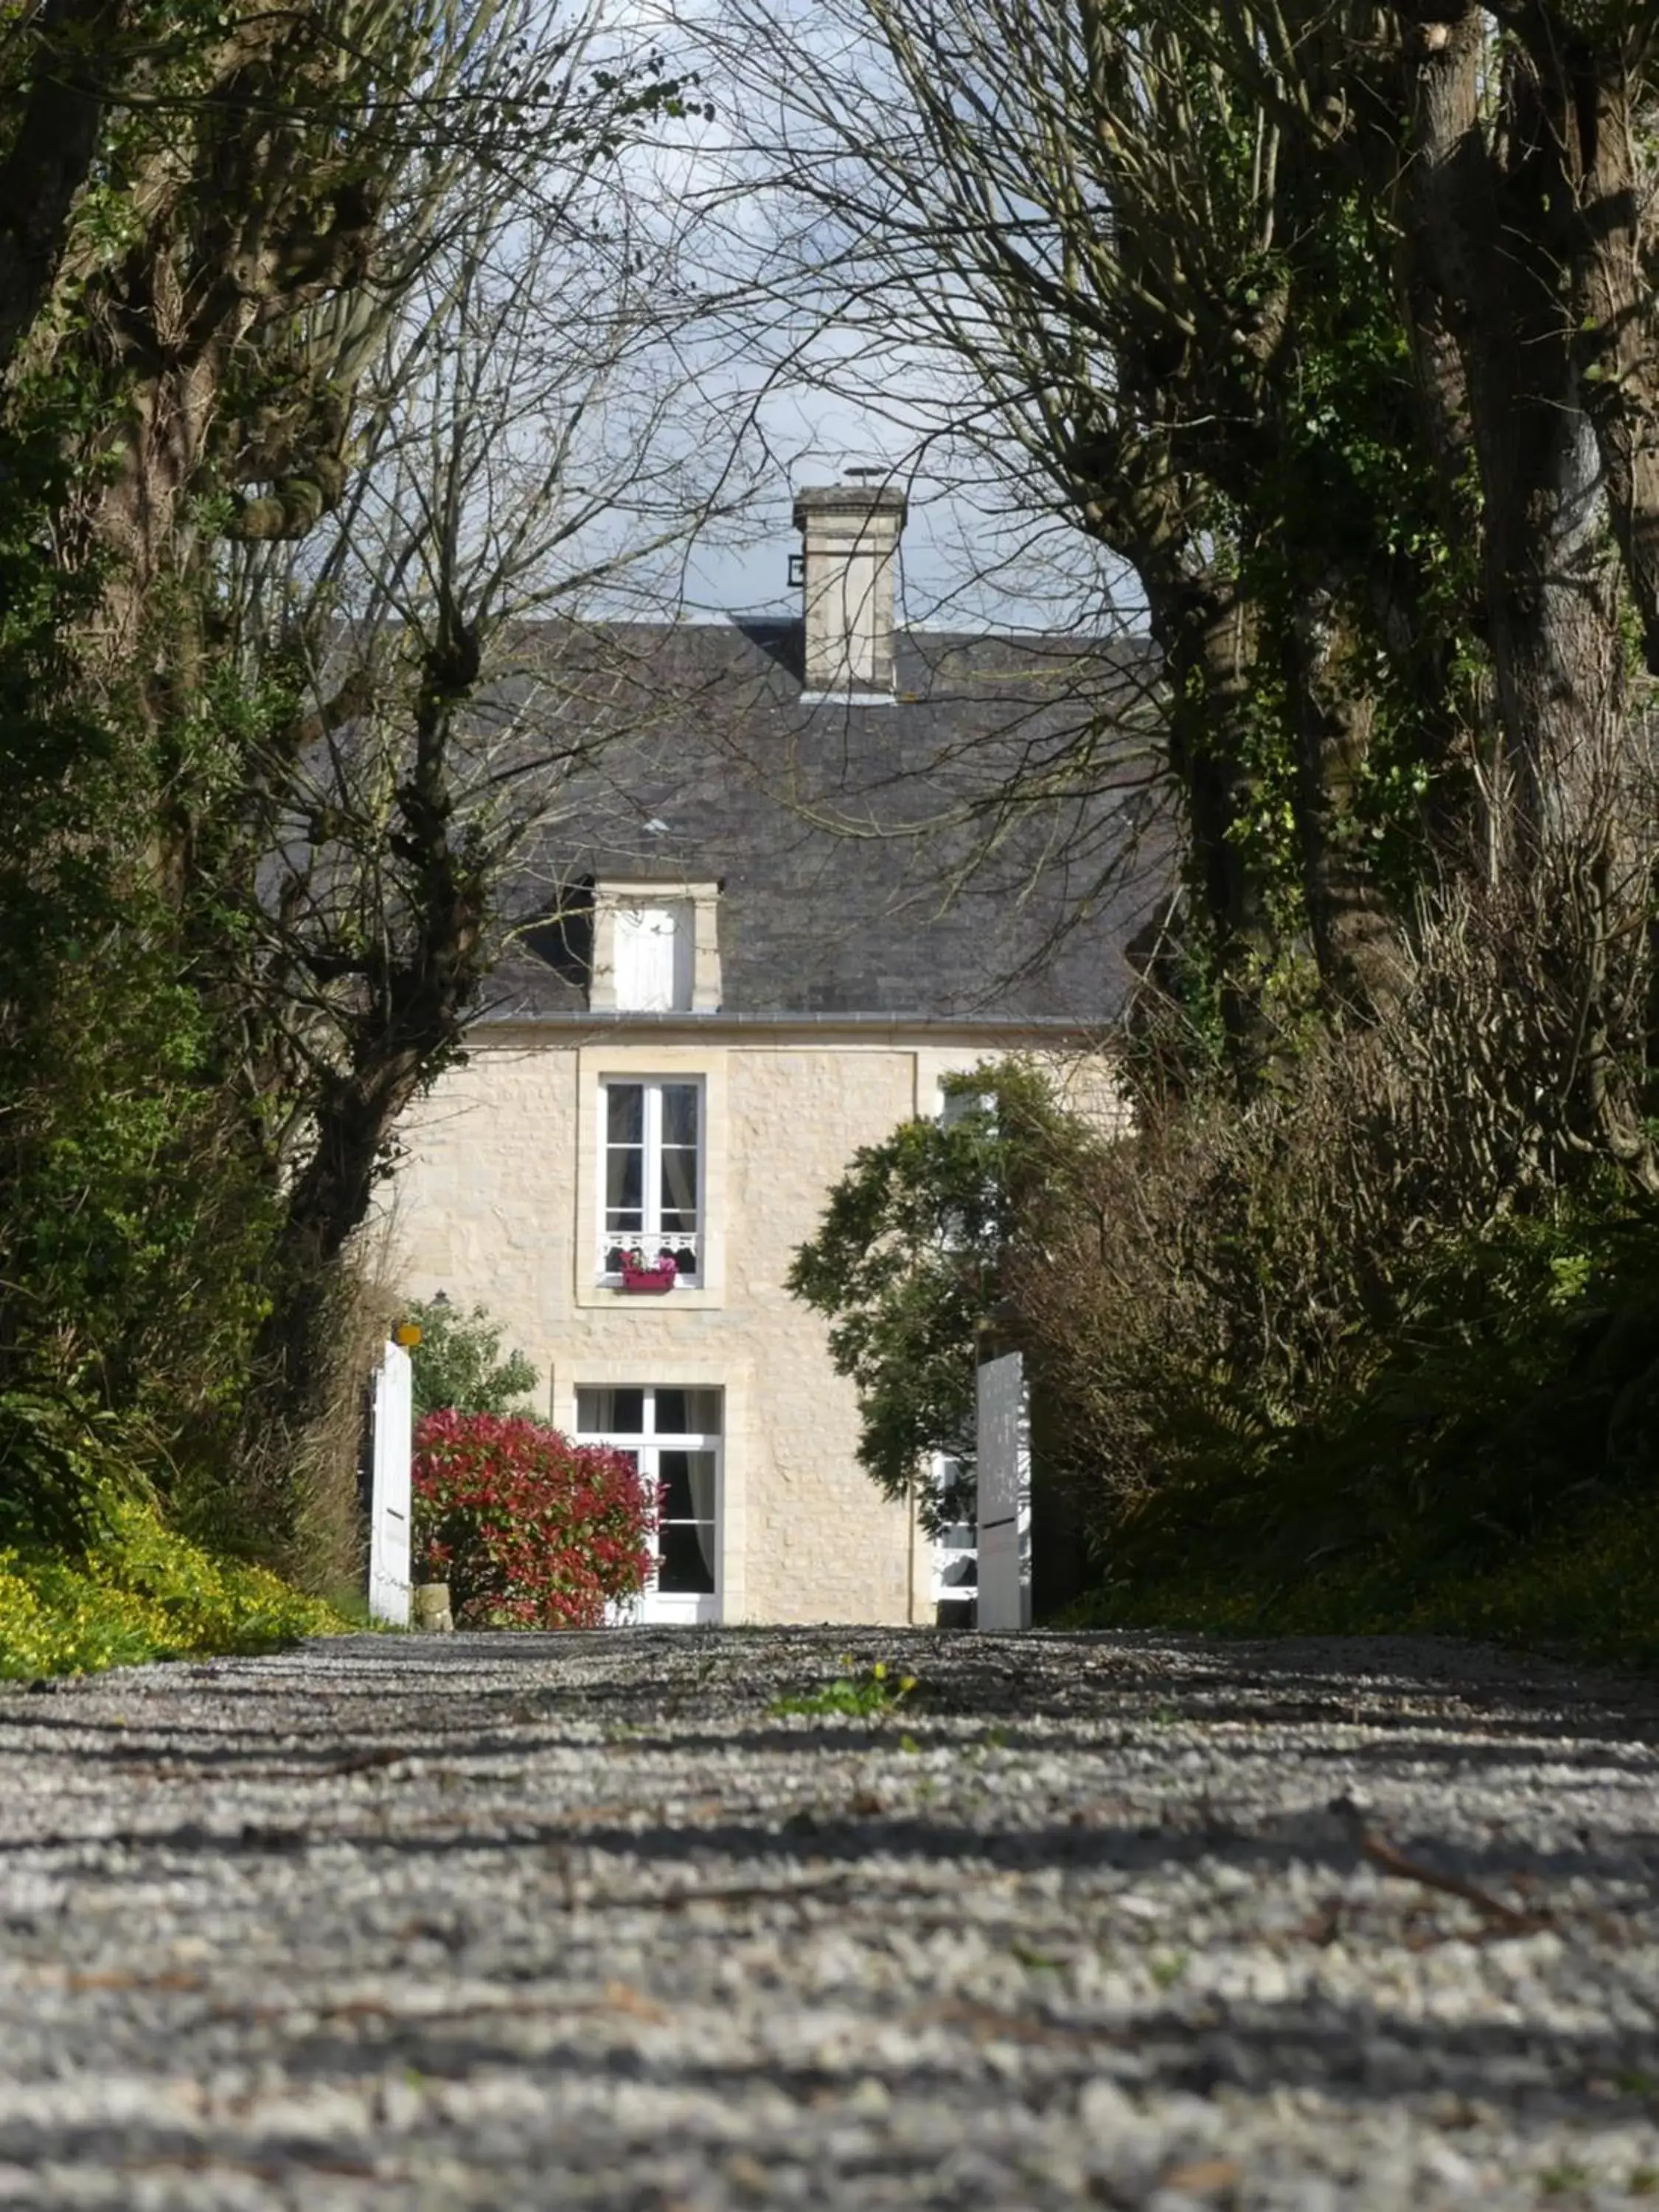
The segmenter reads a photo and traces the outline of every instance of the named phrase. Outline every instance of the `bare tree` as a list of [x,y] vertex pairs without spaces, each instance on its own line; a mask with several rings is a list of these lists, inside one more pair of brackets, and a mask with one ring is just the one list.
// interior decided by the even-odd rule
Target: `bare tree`
[[[731,0],[720,16],[723,58],[744,88],[744,175],[765,175],[793,218],[791,283],[838,330],[886,340],[889,364],[931,363],[940,427],[1129,565],[1168,671],[1168,765],[1182,797],[1191,885],[1212,937],[1237,1047],[1251,1058],[1273,1028],[1264,991],[1305,930],[1328,1006],[1376,1013],[1394,998],[1417,889],[1450,872],[1534,864],[1549,842],[1591,841],[1628,795],[1630,707],[1620,606],[1647,620],[1639,452],[1647,445],[1651,175],[1637,120],[1650,97],[1651,28],[1635,15],[1592,25],[1551,5],[1425,22],[1411,9],[1259,9],[1243,1],[834,0],[792,30],[765,0]],[[869,376],[872,354],[853,343],[851,383]]]
[[682,358],[708,304],[684,280],[685,220],[671,206],[636,198],[628,179],[574,172],[560,198],[473,198],[444,223],[362,380],[353,476],[323,525],[298,543],[250,541],[230,560],[227,637],[252,691],[275,670],[291,684],[294,703],[262,752],[240,816],[246,929],[222,986],[244,1028],[245,1101],[283,1196],[278,1302],[265,1334],[266,1397],[291,1398],[317,1370],[318,1285],[365,1218],[403,1110],[459,1053],[537,848],[558,819],[568,782],[617,731],[596,693],[605,666],[585,641],[653,591],[663,552],[741,501],[741,485],[696,423],[697,402]]
[[[1247,482],[1278,435],[1291,278],[1247,303],[1243,277],[1273,255],[1286,217],[1280,136],[1256,98],[1195,68],[1188,40],[1169,22],[1130,36],[1104,11],[1056,0],[971,8],[951,0],[849,0],[816,15],[800,51],[771,75],[773,129],[757,131],[750,151],[799,211],[799,258],[814,264],[823,311],[855,327],[896,329],[933,374],[951,434],[1005,474],[1017,468],[1030,501],[1086,533],[1132,570],[1167,671],[1167,760],[1181,793],[1194,886],[1212,931],[1236,1036],[1261,1028],[1261,985],[1280,955],[1286,919],[1275,907],[1273,837],[1261,828],[1282,794],[1264,786],[1255,728],[1264,679],[1279,684],[1291,627],[1260,571],[1261,521],[1250,514]],[[1331,824],[1364,750],[1373,706],[1350,675],[1340,714],[1310,715],[1301,736],[1311,790],[1304,872],[1322,962],[1333,990],[1368,997],[1387,983],[1377,890],[1362,856]],[[731,55],[751,82],[767,69],[759,0],[733,0]],[[1335,604],[1352,584],[1340,574],[1325,595]]]

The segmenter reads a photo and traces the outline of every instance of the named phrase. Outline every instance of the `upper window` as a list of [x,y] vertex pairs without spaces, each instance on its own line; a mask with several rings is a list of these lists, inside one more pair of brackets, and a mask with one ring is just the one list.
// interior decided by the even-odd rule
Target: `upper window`
[[718,925],[719,884],[710,883],[599,880],[594,890],[589,1006],[596,1012],[666,1014],[717,1012],[722,1002]]
[[653,1267],[672,1258],[678,1281],[696,1283],[702,1273],[702,1102],[700,1081],[610,1079],[603,1085],[603,1147],[599,1273],[602,1279],[621,1279],[625,1261]]
[[619,904],[616,909],[613,953],[616,1003],[618,1011],[648,1012],[691,1011],[693,1006],[694,963],[693,908],[690,900],[655,904]]
[[982,1112],[988,1115],[994,1128],[997,1099],[994,1092],[972,1091],[955,1085],[948,1088],[941,1084],[937,1119],[945,1129],[956,1127],[971,1114]]

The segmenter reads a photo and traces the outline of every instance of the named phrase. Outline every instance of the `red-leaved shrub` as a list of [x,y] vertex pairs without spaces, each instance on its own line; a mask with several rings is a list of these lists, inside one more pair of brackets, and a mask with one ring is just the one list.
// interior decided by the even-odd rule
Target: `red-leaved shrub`
[[428,1579],[448,1582],[457,1625],[476,1627],[592,1627],[602,1624],[606,1601],[630,1596],[640,1591],[651,1563],[650,1534],[658,1504],[625,1455],[604,1447],[583,1444],[529,1419],[443,1410],[424,1416],[416,1429],[413,1491],[415,1559]]

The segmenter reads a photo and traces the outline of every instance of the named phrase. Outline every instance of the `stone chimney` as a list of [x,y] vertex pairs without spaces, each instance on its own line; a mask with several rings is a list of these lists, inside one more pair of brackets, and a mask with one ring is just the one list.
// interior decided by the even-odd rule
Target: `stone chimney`
[[795,495],[793,519],[805,542],[799,568],[804,595],[804,696],[890,702],[894,685],[894,577],[896,548],[907,512],[904,495],[889,483],[861,481],[876,471],[854,471],[839,485],[805,488]]

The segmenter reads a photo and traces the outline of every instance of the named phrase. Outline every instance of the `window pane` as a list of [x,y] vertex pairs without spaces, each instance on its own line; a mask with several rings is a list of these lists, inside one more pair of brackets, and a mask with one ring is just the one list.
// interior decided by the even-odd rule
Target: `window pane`
[[607,1137],[611,1143],[639,1144],[642,1142],[644,1128],[644,1090],[642,1085],[611,1083],[606,1085],[607,1106]]
[[639,1228],[642,1225],[643,1148],[611,1148],[607,1152],[606,1175],[607,1225],[613,1229]]
[[659,1386],[656,1394],[655,1432],[659,1435],[718,1436],[720,1432],[721,1392],[717,1389],[690,1389]]
[[715,1437],[722,1432],[722,1392],[717,1388],[689,1390],[686,1394],[688,1416],[687,1432]]
[[685,1523],[663,1526],[659,1531],[659,1561],[658,1588],[665,1593],[713,1594],[716,1584],[712,1564],[705,1555],[705,1544],[712,1553],[712,1529]]
[[663,1228],[690,1232],[696,1228],[697,1194],[697,1154],[694,1148],[665,1146],[661,1158],[660,1194]]
[[696,1085],[665,1084],[662,1087],[662,1133],[665,1145],[696,1145],[697,1139],[697,1117],[698,1090]]
[[[664,1522],[690,1521],[696,1517],[693,1500],[690,1463],[693,1455],[682,1450],[664,1450],[659,1454],[659,1470],[664,1494],[661,1516]],[[658,1394],[659,1434],[661,1431],[661,1395]]]
[[580,1435],[638,1435],[643,1432],[644,1391],[640,1388],[579,1388],[577,1394],[577,1431]]
[[655,1395],[655,1432],[659,1435],[688,1433],[685,1414],[687,1393],[682,1389],[658,1386]]

